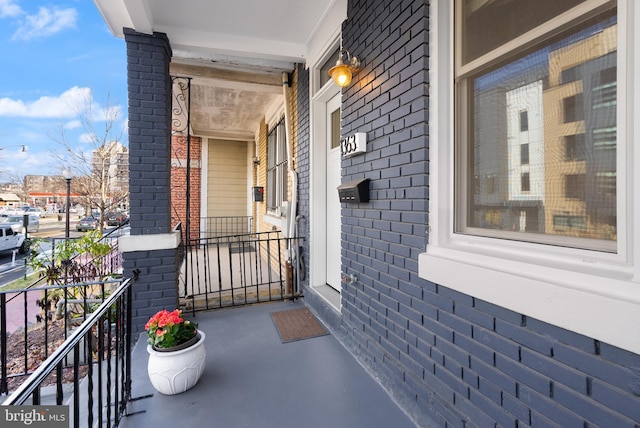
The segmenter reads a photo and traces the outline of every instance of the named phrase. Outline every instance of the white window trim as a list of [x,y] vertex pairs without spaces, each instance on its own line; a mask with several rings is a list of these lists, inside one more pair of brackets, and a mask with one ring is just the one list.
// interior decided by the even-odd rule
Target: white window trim
[[[271,106],[265,115],[265,121],[267,125],[267,138],[265,142],[268,149],[268,134],[281,119],[284,114],[284,100],[280,100]],[[279,212],[280,211],[267,210],[266,214],[263,215],[262,219],[267,223],[282,229],[283,217],[284,219],[283,213]],[[259,141],[259,136],[257,136],[255,141]],[[265,188],[267,193],[270,190]],[[266,158],[264,162],[268,162]],[[268,159],[268,152],[267,157]]]
[[640,150],[633,150],[634,135],[640,135],[640,121],[633,118],[633,99],[640,99],[640,81],[632,79],[640,68],[640,37],[635,23],[640,25],[640,6],[626,0],[618,1],[618,57],[619,89],[618,96],[619,114],[618,139],[627,151],[618,170],[626,173],[619,182],[619,200],[626,200],[626,212],[619,214],[619,222],[627,226],[620,229],[618,255],[547,246],[542,253],[540,245],[458,234],[454,234],[453,141],[454,118],[453,61],[453,1],[438,0],[431,3],[430,62],[430,177],[429,242],[425,252],[419,255],[419,274],[422,278],[489,302],[636,353],[640,353],[640,251],[633,244],[640,244],[640,196],[633,190],[640,188],[639,179],[635,172],[640,164]]

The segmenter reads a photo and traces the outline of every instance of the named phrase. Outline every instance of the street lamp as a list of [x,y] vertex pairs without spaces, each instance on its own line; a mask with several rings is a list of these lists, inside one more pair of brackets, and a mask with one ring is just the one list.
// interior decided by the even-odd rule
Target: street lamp
[[69,169],[65,168],[62,172],[63,177],[66,181],[66,207],[65,211],[66,215],[65,232],[65,239],[69,239],[70,229],[70,190],[71,180],[73,177],[73,172]]
[[13,147],[21,147],[21,152],[25,152],[27,151],[27,147],[26,145],[18,144],[15,144],[7,146],[1,147],[0,146],[0,151],[3,150]]

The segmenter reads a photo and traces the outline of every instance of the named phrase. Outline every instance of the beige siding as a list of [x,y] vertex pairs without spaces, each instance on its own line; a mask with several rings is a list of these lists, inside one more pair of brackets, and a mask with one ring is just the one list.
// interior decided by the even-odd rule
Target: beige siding
[[207,217],[226,216],[247,216],[247,202],[248,189],[247,174],[247,142],[217,140],[209,139],[208,171],[207,212]]

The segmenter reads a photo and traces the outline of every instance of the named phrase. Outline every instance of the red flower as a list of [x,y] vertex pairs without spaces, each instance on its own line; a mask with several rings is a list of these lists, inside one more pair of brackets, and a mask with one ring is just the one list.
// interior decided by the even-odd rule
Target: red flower
[[174,346],[189,340],[197,334],[197,324],[186,320],[181,317],[181,311],[177,309],[171,312],[165,310],[161,310],[151,317],[145,325],[145,329],[149,338],[148,340],[150,344],[157,347],[166,348]]

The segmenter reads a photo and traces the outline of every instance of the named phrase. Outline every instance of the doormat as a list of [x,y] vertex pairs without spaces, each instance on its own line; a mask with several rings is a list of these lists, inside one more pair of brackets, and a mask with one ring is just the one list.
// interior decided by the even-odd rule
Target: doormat
[[286,343],[326,335],[330,334],[328,332],[310,311],[306,308],[301,308],[270,313],[272,318],[280,336],[282,343]]

